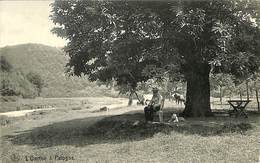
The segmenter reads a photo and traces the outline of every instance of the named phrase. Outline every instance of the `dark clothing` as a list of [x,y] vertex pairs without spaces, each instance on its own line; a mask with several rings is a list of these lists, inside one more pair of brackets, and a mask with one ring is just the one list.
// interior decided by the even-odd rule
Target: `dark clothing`
[[144,109],[145,117],[146,121],[153,121],[153,117],[154,113],[160,110],[160,106],[155,107],[152,105],[148,105],[150,106],[146,106]]
[[145,120],[148,121],[153,121],[153,113],[154,113],[152,109],[150,108],[152,107],[146,106],[144,109],[145,116]]
[[154,112],[156,112],[160,110],[160,106],[155,106],[157,107],[152,106]]

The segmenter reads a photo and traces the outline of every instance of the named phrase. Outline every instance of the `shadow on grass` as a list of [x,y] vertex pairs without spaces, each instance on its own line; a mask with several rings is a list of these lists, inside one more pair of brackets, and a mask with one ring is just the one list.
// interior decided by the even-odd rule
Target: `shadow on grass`
[[[195,134],[203,136],[211,136],[234,132],[244,134],[248,130],[253,128],[253,125],[247,120],[242,120],[226,117],[216,117],[201,119],[188,119],[177,124],[162,124],[158,123],[154,124],[144,123],[144,116],[142,112],[128,112],[127,114],[105,117],[91,117],[82,119],[78,119],[56,123],[49,125],[36,128],[26,131],[17,133],[13,135],[4,136],[6,139],[17,145],[29,145],[41,147],[48,147],[62,145],[85,146],[85,145],[107,143],[120,143],[128,141],[137,141],[146,139],[151,137],[158,133],[169,134],[173,132],[190,135]],[[164,113],[165,120],[171,119],[172,111],[166,110]],[[158,116],[155,116],[155,121],[158,121]]]

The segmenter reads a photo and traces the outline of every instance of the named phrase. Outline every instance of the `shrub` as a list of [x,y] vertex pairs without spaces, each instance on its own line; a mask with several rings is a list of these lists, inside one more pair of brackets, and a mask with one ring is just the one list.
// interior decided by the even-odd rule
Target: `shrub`
[[10,72],[12,73],[1,72],[1,78],[2,76],[1,83],[1,87],[0,91],[2,96],[21,96],[25,98],[31,98],[36,97],[37,93],[37,91],[36,87],[25,78],[23,73],[19,72]]
[[44,81],[40,75],[34,72],[31,72],[26,75],[26,76],[29,81],[37,88],[38,96],[40,96],[41,91],[42,93],[42,88],[43,88],[45,83],[44,82]]
[[13,68],[13,67],[5,57],[6,56],[0,56],[0,63],[1,71],[3,71],[10,72]]

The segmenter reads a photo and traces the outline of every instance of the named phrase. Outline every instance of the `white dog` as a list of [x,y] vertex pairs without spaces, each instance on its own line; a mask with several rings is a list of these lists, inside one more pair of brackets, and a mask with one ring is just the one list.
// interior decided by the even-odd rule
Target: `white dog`
[[171,118],[168,122],[175,122],[173,123],[177,122],[175,123],[179,122],[179,120],[176,114],[173,114]]

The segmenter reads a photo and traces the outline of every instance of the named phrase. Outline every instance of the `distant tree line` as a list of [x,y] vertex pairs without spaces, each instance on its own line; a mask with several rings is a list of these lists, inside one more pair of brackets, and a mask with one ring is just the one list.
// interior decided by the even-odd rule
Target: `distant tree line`
[[0,72],[1,76],[1,84],[0,91],[2,96],[21,96],[25,98],[33,98],[40,95],[42,91],[42,89],[45,85],[45,83],[41,75],[35,72],[30,72],[26,74],[23,72],[14,68],[10,62],[9,62],[5,56],[1,56],[0,61],[0,66],[1,68]]

